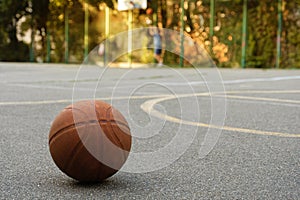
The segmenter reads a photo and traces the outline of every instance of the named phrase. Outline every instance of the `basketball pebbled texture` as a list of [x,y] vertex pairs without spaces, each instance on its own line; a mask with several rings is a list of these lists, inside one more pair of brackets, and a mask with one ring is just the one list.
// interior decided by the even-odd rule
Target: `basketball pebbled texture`
[[126,120],[120,112],[109,104],[98,100],[85,100],[69,105],[60,112],[53,122],[49,134],[49,147],[52,158],[59,169],[69,176],[81,182],[94,182],[101,181],[115,174],[124,164],[129,154],[131,146],[131,140],[130,129]]

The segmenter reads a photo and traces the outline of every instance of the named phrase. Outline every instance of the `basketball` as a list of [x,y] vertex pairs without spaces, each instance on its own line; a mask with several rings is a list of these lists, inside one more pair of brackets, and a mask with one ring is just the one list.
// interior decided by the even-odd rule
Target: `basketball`
[[148,8],[147,10],[146,8],[146,14],[150,15],[151,14],[153,13],[153,9],[152,8]]
[[129,154],[131,146],[131,140],[130,129],[126,120],[120,112],[109,104],[98,100],[85,100],[69,105],[60,112],[53,122],[49,134],[49,145],[50,153],[55,163],[62,172],[75,179],[81,182],[99,182],[115,174],[124,164]]

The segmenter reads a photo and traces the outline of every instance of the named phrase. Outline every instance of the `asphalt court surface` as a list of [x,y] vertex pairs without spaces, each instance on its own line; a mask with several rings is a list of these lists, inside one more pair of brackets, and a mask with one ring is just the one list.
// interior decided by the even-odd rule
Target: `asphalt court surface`
[[[91,66],[34,64],[0,63],[0,136],[1,171],[0,199],[184,199],[300,199],[300,70],[267,70],[207,69],[186,69],[154,68],[132,69],[102,68]],[[94,98],[104,100],[121,111],[129,123],[133,137],[132,155],[138,155],[142,152],[155,152],[169,146],[162,155],[136,162],[130,162],[118,173],[100,184],[80,184],[60,172],[53,162],[48,149],[48,133],[54,117],[66,106],[75,101]]]

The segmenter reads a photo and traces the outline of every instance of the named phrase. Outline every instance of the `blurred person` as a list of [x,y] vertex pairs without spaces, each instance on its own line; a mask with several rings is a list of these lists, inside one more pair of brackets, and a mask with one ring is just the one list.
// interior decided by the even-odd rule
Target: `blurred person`
[[153,26],[149,27],[149,34],[153,37],[154,51],[154,56],[158,63],[159,68],[160,67],[163,66],[162,49],[162,41],[161,43],[162,37],[162,33],[158,26]]

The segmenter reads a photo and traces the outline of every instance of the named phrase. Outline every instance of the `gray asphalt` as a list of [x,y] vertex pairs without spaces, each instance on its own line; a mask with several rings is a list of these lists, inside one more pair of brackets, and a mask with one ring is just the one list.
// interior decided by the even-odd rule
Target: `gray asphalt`
[[[36,64],[0,63],[0,156],[0,199],[300,199],[300,70],[267,70],[215,69],[210,68],[196,69],[145,68],[137,69],[101,68],[94,66]],[[122,112],[130,124],[132,134],[134,135],[132,151],[137,154],[141,152],[153,152],[167,145],[176,135],[181,135],[183,143],[195,134],[187,149],[178,146],[178,151],[170,151],[167,157],[178,157],[167,166],[147,171],[153,160],[145,160],[138,166],[133,162],[112,177],[99,184],[83,184],[69,178],[58,169],[53,162],[48,149],[48,135],[51,123],[60,110],[74,101],[93,98],[102,99],[110,103]],[[221,116],[225,108],[224,128],[210,151],[204,158],[199,156],[199,150],[208,130],[204,125],[182,124],[170,119],[165,120],[154,115],[145,113],[140,106],[147,102],[160,98],[174,95],[178,97],[159,101],[153,108],[168,116],[190,122],[211,124],[212,116],[219,112]],[[158,156],[155,161],[161,165],[167,158]],[[212,97],[213,95],[219,106],[213,105]],[[202,95],[210,91],[212,96]],[[228,98],[223,98],[226,92]]]

